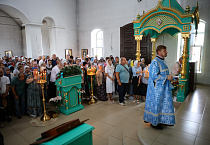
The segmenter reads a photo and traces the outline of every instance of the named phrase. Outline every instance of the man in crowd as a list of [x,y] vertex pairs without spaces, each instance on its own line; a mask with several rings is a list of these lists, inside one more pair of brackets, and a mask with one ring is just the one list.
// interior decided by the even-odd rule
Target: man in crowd
[[22,64],[20,63],[18,63],[18,67],[14,70],[14,74],[15,76],[19,74],[20,72],[23,73],[24,72],[24,68]]
[[49,60],[46,66],[48,76],[49,74],[50,76],[51,71],[53,66],[52,67],[52,62],[53,61]]
[[43,55],[41,60],[39,62],[39,67],[41,67],[42,63],[46,63],[45,60],[46,62],[45,57],[45,55]]
[[178,62],[176,62],[173,68],[172,72],[172,76],[178,76],[180,74],[182,62],[183,58],[181,57],[180,57]]
[[143,120],[144,118],[145,123],[151,123],[151,126],[156,129],[161,130],[162,130],[162,124],[169,125],[174,125],[175,123],[174,108],[173,106],[172,93],[170,86],[170,82],[173,78],[169,73],[168,67],[164,59],[167,55],[167,50],[166,46],[162,45],[159,45],[156,50],[157,55],[155,59],[151,62],[149,69],[149,74],[150,72],[148,86],[147,90],[145,108],[144,115]]
[[126,91],[129,86],[128,87],[129,81],[129,69],[126,63],[126,59],[127,58],[123,57],[121,59],[121,64],[116,67],[116,75],[118,83],[119,100],[119,104],[123,106],[125,106],[126,101],[125,103],[124,99]]
[[[16,114],[18,119],[22,119],[21,114],[24,115],[25,113],[25,87],[26,81],[25,74],[21,72],[22,73],[20,73],[12,79],[11,84],[11,88],[14,95],[15,105]],[[19,105],[20,103],[20,107]]]
[[57,61],[56,54],[53,54],[52,57],[52,66],[54,67],[55,66]]
[[[8,77],[4,76],[3,77],[4,72],[0,67],[0,108],[1,106],[0,111],[1,113],[0,116],[1,114],[0,118],[1,116],[0,122],[5,121],[5,119],[4,121],[5,117],[7,116],[7,121],[10,122],[12,121],[11,116],[10,118],[11,114],[11,102],[9,94],[9,89],[10,81]],[[4,109],[6,109],[6,116],[3,113],[1,112],[5,110]],[[7,103],[7,105],[3,103],[6,101]]]
[[58,61],[56,66],[54,67],[53,68],[51,72],[50,83],[50,91],[51,89],[50,94],[50,98],[56,97],[56,87],[55,82],[57,78],[57,74],[61,71],[60,70],[63,66],[63,64],[59,61]]

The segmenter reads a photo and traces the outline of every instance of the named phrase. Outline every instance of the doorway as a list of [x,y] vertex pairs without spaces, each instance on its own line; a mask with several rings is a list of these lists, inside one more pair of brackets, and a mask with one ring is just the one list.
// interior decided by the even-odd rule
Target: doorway
[[[126,57],[127,61],[129,59],[134,59],[135,61],[136,57],[135,55],[136,53],[136,49],[137,43],[134,36],[133,23],[128,23],[130,24],[125,25],[122,27],[120,27],[120,57]],[[143,37],[140,43],[140,48],[141,58],[145,58],[145,60],[146,64],[151,63],[152,48],[152,44],[150,35],[148,35]]]

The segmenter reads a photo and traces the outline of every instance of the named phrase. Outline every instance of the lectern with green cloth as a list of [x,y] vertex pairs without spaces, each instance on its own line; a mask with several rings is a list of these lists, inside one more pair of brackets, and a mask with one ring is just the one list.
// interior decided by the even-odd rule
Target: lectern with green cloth
[[49,141],[41,144],[39,145],[91,145],[93,144],[92,139],[92,130],[95,128],[89,125],[84,123],[84,124],[81,125],[61,135],[52,140]]
[[199,14],[198,5],[197,3],[197,7],[193,7],[191,11],[190,6],[188,6],[185,11],[176,0],[159,0],[158,4],[157,6],[146,13],[143,10],[143,15],[137,15],[137,19],[133,21],[134,35],[136,42],[137,40],[136,59],[140,61],[140,42],[142,39],[143,35],[150,35],[153,47],[152,50],[152,59],[154,59],[156,55],[155,50],[155,41],[156,43],[158,37],[163,34],[166,33],[170,34],[171,36],[175,36],[176,34],[181,33],[184,40],[183,54],[182,55],[183,59],[182,66],[181,77],[179,80],[179,90],[177,96],[177,101],[182,102],[183,102],[188,93],[189,73],[189,60],[190,36],[191,26],[194,21],[196,32],[198,28],[199,18]]
[[80,68],[77,66],[72,66],[70,67],[66,67],[61,70],[60,76],[61,77],[56,80],[55,84],[57,87],[57,91],[58,95],[62,97],[62,106],[60,107],[60,111],[66,115],[68,115],[79,110],[84,109],[84,107],[81,103],[81,91],[80,93],[82,80],[81,72]]

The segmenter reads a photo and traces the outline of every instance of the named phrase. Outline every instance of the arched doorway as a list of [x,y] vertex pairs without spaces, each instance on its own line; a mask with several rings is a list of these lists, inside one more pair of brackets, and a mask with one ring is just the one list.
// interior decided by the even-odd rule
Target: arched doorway
[[[133,23],[128,23],[130,24],[125,25],[122,27],[120,27],[120,57],[126,57],[128,59],[136,59],[136,44],[137,44],[134,36],[133,25]],[[145,58],[146,64],[150,63],[151,61],[152,48],[152,44],[150,40],[150,35],[148,35],[143,37],[140,44],[141,49],[140,54],[141,52],[141,58]]]
[[55,31],[56,30],[52,29],[55,25],[55,24],[54,20],[50,17],[45,17],[42,22],[44,24],[41,26],[42,40],[42,54],[44,55],[46,55],[53,56],[51,55],[55,53]]
[[1,32],[0,40],[1,44],[0,55],[1,53],[0,57],[2,57],[5,55],[5,51],[12,51],[12,54],[13,56],[18,55],[18,56],[27,55],[26,43],[25,30],[23,26],[21,25],[28,22],[28,18],[21,12],[15,8],[7,5],[0,4],[0,22],[1,20],[0,29],[0,34]]

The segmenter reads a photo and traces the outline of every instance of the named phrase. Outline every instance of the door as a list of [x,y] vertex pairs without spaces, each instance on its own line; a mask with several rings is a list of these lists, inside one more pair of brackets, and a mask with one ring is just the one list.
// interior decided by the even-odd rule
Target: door
[[[136,49],[137,43],[134,36],[133,23],[130,23],[120,28],[120,57],[126,57],[127,61],[129,59],[134,59],[135,61],[136,57],[135,55],[136,53]],[[145,36],[147,37],[144,36],[141,41],[140,44],[140,48],[141,58],[145,58],[146,64],[150,63],[151,62],[152,44],[151,40],[150,39],[150,35]]]

